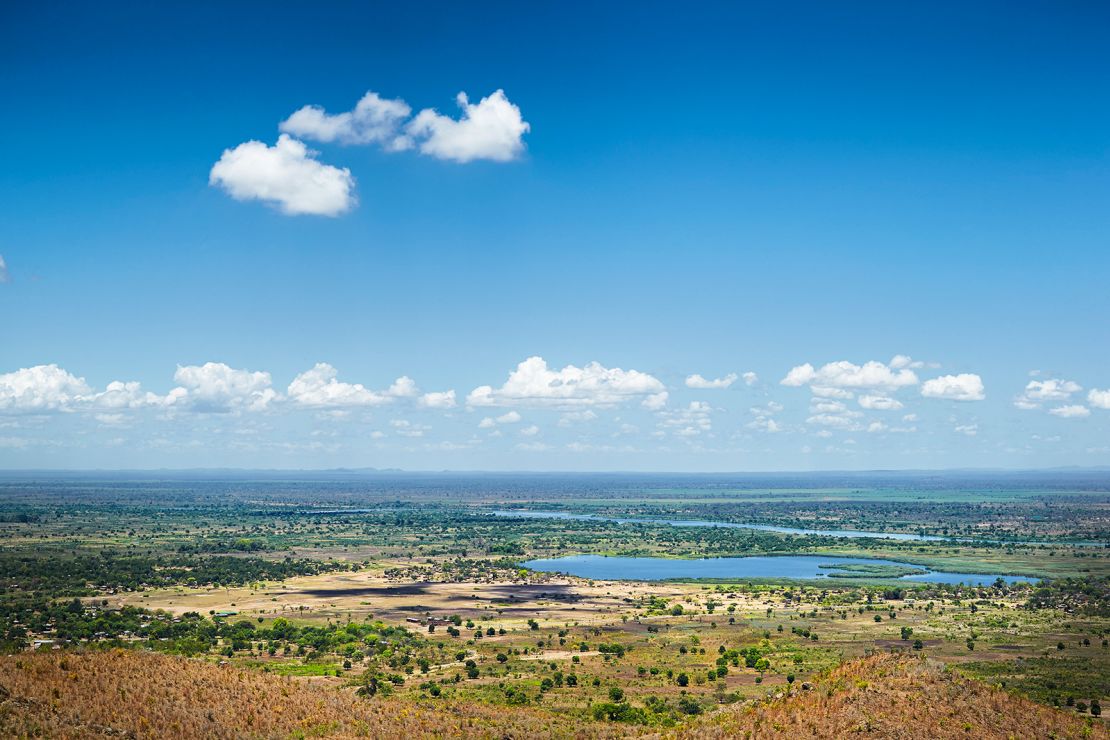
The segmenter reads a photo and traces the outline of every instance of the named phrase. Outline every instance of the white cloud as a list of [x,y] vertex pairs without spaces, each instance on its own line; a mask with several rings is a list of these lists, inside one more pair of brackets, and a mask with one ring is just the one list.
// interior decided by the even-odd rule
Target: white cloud
[[509,101],[501,89],[471,105],[465,93],[459,93],[456,99],[462,111],[461,119],[456,120],[430,109],[422,110],[406,127],[406,133],[419,143],[419,150],[424,154],[461,163],[479,159],[498,161],[509,161],[518,157],[524,148],[522,136],[530,130],[530,125],[523,120],[520,109]]
[[737,373],[731,373],[723,377],[711,380],[705,378],[699,374],[693,374],[688,376],[685,381],[685,385],[689,388],[702,390],[717,389],[728,389],[738,378]]
[[984,386],[979,375],[966,373],[955,375],[947,375],[927,380],[923,384],[921,390],[922,395],[926,397],[962,401],[979,401],[985,398]]
[[693,400],[687,407],[668,411],[663,411],[659,414],[661,419],[657,426],[661,429],[666,429],[676,436],[685,437],[697,436],[712,430],[712,421],[710,416],[712,409],[708,403]]
[[741,376],[746,385],[751,386],[758,382],[758,376],[755,372],[747,371]]
[[775,419],[765,416],[760,416],[745,425],[747,428],[768,433],[775,433],[780,432],[782,428]]
[[424,432],[431,427],[424,425],[415,424],[408,420],[402,419],[392,419],[389,424],[394,428],[396,434],[403,437],[414,438],[419,438],[424,436]]
[[523,436],[534,436],[540,433],[540,428],[536,425],[531,425],[521,429],[519,433]]
[[290,215],[302,214],[335,216],[352,209],[356,200],[353,192],[355,181],[349,170],[322,164],[314,158],[316,153],[310,150],[300,141],[282,133],[273,148],[259,141],[248,141],[232,149],[225,150],[210,172],[210,185],[220,187],[237,200],[259,200],[277,205],[283,213]]
[[1052,415],[1064,418],[1080,418],[1090,416],[1090,410],[1084,406],[1080,405],[1065,405],[1050,409],[1048,413]]
[[810,391],[815,396],[848,400],[854,398],[854,393],[845,389],[835,388],[824,386],[815,385],[810,387]]
[[348,406],[375,406],[389,402],[389,396],[370,390],[359,384],[351,384],[338,381],[336,369],[327,363],[317,363],[313,368],[296,376],[287,389],[287,396],[298,405],[318,408]]
[[1017,408],[1028,410],[1040,408],[1044,402],[1056,402],[1068,400],[1073,394],[1081,391],[1082,387],[1073,381],[1057,379],[1047,379],[1042,381],[1035,380],[1028,383],[1022,393],[1014,399],[1013,403]]
[[958,425],[954,428],[954,432],[963,434],[967,436],[976,436],[978,432],[978,424],[967,424],[965,425]]
[[1105,390],[1093,389],[1088,394],[1088,402],[1091,406],[1102,409],[1110,409],[1110,389]]
[[443,409],[448,409],[456,407],[456,394],[454,390],[439,392],[429,392],[422,395],[417,401],[418,405],[426,408]]
[[665,390],[647,396],[642,402],[641,405],[648,410],[657,411],[665,408],[669,398],[669,393]]
[[849,416],[860,416],[862,412],[850,411],[844,403],[840,401],[820,398],[813,398],[810,404],[810,413],[828,413],[839,414]]
[[925,363],[920,361],[914,361],[911,357],[899,354],[894,356],[890,361],[889,366],[894,369],[911,368],[921,368],[925,366]]
[[914,372],[907,368],[896,369],[877,361],[870,361],[860,366],[847,361],[830,362],[818,369],[807,363],[793,367],[780,383],[787,386],[816,386],[823,389],[839,389],[852,388],[857,389],[894,390],[898,388],[918,384],[918,379]]
[[850,431],[855,431],[861,428],[860,424],[850,415],[821,413],[812,415],[805,420],[809,424],[830,427]]
[[406,376],[402,376],[397,378],[387,391],[387,395],[397,398],[411,398],[416,397],[419,393],[416,383],[410,378]]
[[858,402],[861,407],[872,410],[898,410],[903,408],[903,404],[899,401],[893,398],[877,395],[863,395],[859,397]]
[[557,424],[560,427],[566,428],[575,423],[592,421],[597,419],[598,415],[590,409],[580,411],[576,411],[566,412],[562,414]]
[[321,106],[307,105],[298,110],[279,125],[280,131],[299,137],[322,142],[337,142],[343,144],[379,144],[388,150],[395,151],[412,147],[411,139],[400,134],[401,124],[410,116],[411,108],[403,100],[382,98],[377,93],[370,91],[361,98],[352,111],[329,115]]
[[83,378],[76,377],[54,364],[49,364],[20,369],[10,373],[0,375],[0,411],[45,411],[68,410],[74,402],[91,394],[92,390]]
[[170,392],[166,404],[175,407],[184,406],[196,411],[207,412],[224,412],[242,409],[263,410],[279,396],[271,387],[271,375],[267,372],[234,369],[223,363],[209,362],[199,366],[178,366],[173,379],[181,386]]
[[0,255],[0,284],[2,284],[10,282],[10,278],[6,263],[2,255]]
[[103,392],[93,394],[85,399],[93,405],[100,408],[115,409],[134,409],[151,406],[172,406],[181,403],[187,395],[187,390],[183,388],[176,388],[164,397],[148,392],[144,392],[138,382],[129,382],[113,381],[108,384]]
[[569,365],[559,370],[549,369],[542,357],[530,357],[518,365],[503,386],[497,389],[487,385],[476,388],[467,396],[467,404],[474,407],[517,405],[567,407],[599,405],[612,405],[665,391],[663,384],[651,375],[634,370],[610,369],[593,362],[581,368]]
[[759,407],[753,407],[749,408],[749,412],[757,416],[770,416],[781,412],[784,408],[782,404],[774,401],[769,401],[765,406]]
[[478,426],[483,429],[488,429],[493,428],[498,425],[510,424],[514,424],[518,423],[522,420],[522,416],[517,411],[513,410],[496,417],[486,417],[482,419]]

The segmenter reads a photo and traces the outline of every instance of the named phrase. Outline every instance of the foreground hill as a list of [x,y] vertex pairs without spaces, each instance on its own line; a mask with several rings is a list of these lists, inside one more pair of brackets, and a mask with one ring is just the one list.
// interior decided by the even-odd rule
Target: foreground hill
[[1045,707],[976,682],[956,677],[922,660],[885,655],[846,663],[810,688],[756,704],[727,707],[687,727],[670,730],[600,722],[582,722],[541,710],[476,705],[430,704],[356,697],[351,691],[206,662],[133,651],[0,655],[0,736],[70,738],[113,737],[237,738],[242,737],[618,737],[658,732],[675,737],[1046,738],[1110,737],[1101,724]]
[[708,716],[701,725],[684,732],[687,737],[704,738],[729,737],[839,738],[850,737],[896,738],[1104,738],[1110,736],[1101,720],[1088,720],[1075,714],[1057,710],[947,671],[942,665],[923,659],[884,654],[844,663],[807,689],[797,688],[789,695],[741,707],[730,707]]

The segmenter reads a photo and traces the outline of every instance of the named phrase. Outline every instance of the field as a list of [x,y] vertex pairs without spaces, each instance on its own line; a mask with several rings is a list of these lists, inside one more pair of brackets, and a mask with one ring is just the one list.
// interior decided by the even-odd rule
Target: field
[[[1110,564],[1107,547],[1110,498],[1103,483],[1089,479],[977,481],[833,480],[685,481],[571,477],[497,478],[336,474],[311,480],[221,478],[4,480],[0,485],[0,645],[16,659],[54,666],[4,689],[37,702],[62,661],[126,661],[127,671],[155,670],[140,662],[183,656],[191,670],[238,676],[261,692],[310,690],[361,709],[336,723],[337,708],[250,721],[259,736],[379,734],[374,722],[445,721],[440,706],[458,721],[426,732],[473,735],[474,722],[483,728],[543,726],[548,734],[597,735],[649,732],[714,736],[794,727],[814,703],[867,705],[916,690],[966,693],[969,704],[944,724],[928,713],[903,718],[938,736],[981,729],[979,736],[1008,736],[989,715],[1006,702],[1022,702],[1060,736],[1102,731],[1101,704],[1110,694]],[[808,581],[766,577],[727,581],[603,581],[528,570],[522,562],[574,553],[673,558],[801,554],[892,559],[943,571],[1021,576],[1020,582],[975,586],[902,580],[874,567]],[[832,737],[860,724],[875,737],[896,736],[875,707],[821,721],[811,734]],[[72,719],[13,710],[10,698],[2,711],[27,734],[30,721],[80,736]],[[791,533],[667,524],[664,519],[768,524],[817,532]],[[960,538],[948,540],[903,540],[825,535],[832,528]],[[519,518],[492,515],[505,509],[562,512],[639,520]],[[221,734],[198,718],[174,717],[188,737]],[[60,689],[51,706],[95,701]]]

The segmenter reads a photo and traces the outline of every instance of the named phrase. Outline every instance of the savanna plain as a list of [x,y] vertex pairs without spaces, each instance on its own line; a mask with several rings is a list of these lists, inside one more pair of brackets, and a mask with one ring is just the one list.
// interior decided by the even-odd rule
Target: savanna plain
[[1110,474],[1103,471],[734,475],[585,475],[421,474],[375,471],[5,474],[0,480],[0,735],[18,737],[1021,737],[1110,737],[1100,707],[1110,694]]

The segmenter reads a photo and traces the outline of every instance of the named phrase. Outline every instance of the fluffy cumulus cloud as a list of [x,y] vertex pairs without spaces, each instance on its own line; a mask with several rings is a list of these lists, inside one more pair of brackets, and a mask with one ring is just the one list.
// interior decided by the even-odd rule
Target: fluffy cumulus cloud
[[498,90],[473,105],[465,93],[459,93],[456,99],[462,113],[459,120],[443,115],[432,109],[422,110],[406,127],[405,132],[417,142],[421,153],[442,159],[463,163],[475,160],[509,161],[517,158],[524,151],[523,135],[530,130],[530,125],[524,121],[519,107],[510,102],[502,90]]
[[219,413],[242,410],[263,410],[280,397],[271,387],[269,373],[233,369],[223,363],[210,363],[199,366],[179,366],[174,376],[177,386],[163,396],[143,390],[139,382],[112,381],[101,391],[95,391],[84,380],[54,365],[44,365],[20,370],[0,376],[0,411],[119,411],[155,408]]
[[339,381],[334,367],[323,362],[293,378],[284,397],[273,388],[270,373],[234,368],[224,363],[208,362],[201,365],[178,366],[173,378],[176,385],[164,395],[145,390],[138,382],[112,381],[101,390],[94,389],[85,380],[53,364],[25,368],[0,375],[0,414],[63,412],[92,412],[103,423],[110,418],[116,426],[127,420],[121,413],[150,409],[160,410],[170,418],[185,413],[213,414],[259,412],[288,406],[325,409],[334,414],[345,413],[345,407],[371,406],[406,401],[420,409],[449,409],[456,406],[455,390],[421,393],[415,382],[407,376],[400,377],[385,391],[372,391],[361,385]]
[[76,377],[54,364],[19,369],[13,372],[0,375],[0,411],[47,411],[68,410],[83,398],[92,394],[92,390],[83,378]]
[[316,153],[308,149],[304,143],[283,133],[272,148],[259,141],[249,141],[224,151],[220,159],[211,169],[209,181],[212,186],[220,187],[236,200],[259,200],[275,205],[285,214],[335,216],[350,210],[355,203],[354,189],[355,181],[349,170],[324,164],[315,159]]
[[1097,389],[1092,389],[1088,394],[1087,400],[1090,406],[1101,409],[1106,409],[1110,410],[1110,389],[1103,390]]
[[295,112],[278,126],[281,131],[298,137],[327,143],[336,142],[343,144],[378,144],[389,150],[400,150],[412,147],[411,139],[401,133],[401,126],[411,113],[411,107],[401,99],[386,99],[371,90],[360,99],[353,110],[336,114],[329,114],[320,106],[306,105]]
[[903,408],[903,404],[896,399],[890,397],[879,395],[862,395],[858,398],[858,402],[861,407],[871,410],[898,410]]
[[387,395],[396,398],[416,398],[419,394],[419,390],[415,382],[407,376],[401,376],[393,382],[387,392]]
[[391,397],[386,393],[380,393],[370,390],[359,384],[353,384],[339,381],[337,370],[328,363],[317,363],[313,368],[296,376],[288,387],[287,394],[290,400],[301,406],[320,408],[339,407],[374,406],[389,402]]
[[921,392],[924,397],[931,398],[961,401],[979,401],[985,399],[985,390],[981,378],[977,374],[963,373],[956,375],[947,375],[927,380],[922,385]]
[[426,408],[437,409],[448,409],[456,407],[456,394],[454,390],[449,390],[440,392],[428,392],[420,396],[417,402],[419,406]]
[[1017,408],[1028,410],[1040,408],[1045,402],[1060,402],[1067,401],[1072,395],[1081,391],[1082,387],[1074,381],[1058,379],[1032,380],[1014,400],[1014,404]]
[[850,389],[867,389],[892,391],[902,387],[915,385],[919,382],[916,374],[908,366],[896,367],[877,361],[869,361],[860,366],[848,361],[829,362],[817,370],[809,363],[793,367],[780,382],[782,385],[798,387],[808,385],[819,395],[826,395],[823,391],[833,391],[827,395],[845,395],[835,392]]
[[513,410],[496,417],[486,417],[481,420],[478,426],[482,429],[491,429],[499,425],[512,424],[519,423],[523,418],[517,411]]
[[[517,159],[524,150],[523,136],[531,129],[519,110],[500,89],[473,105],[464,92],[456,98],[462,113],[457,120],[429,108],[410,118],[412,110],[404,100],[384,98],[372,91],[366,93],[351,110],[333,114],[316,105],[304,105],[279,124],[280,136],[274,147],[253,139],[225,151],[210,171],[210,185],[221,188],[237,200],[260,200],[276,206],[283,214],[336,216],[350,210],[356,203],[354,178],[349,169],[321,163],[301,139],[349,145],[374,145],[393,152],[417,148],[422,154],[460,163],[482,160],[503,162]],[[0,259],[0,283],[4,275]]]
[[256,411],[266,409],[279,396],[272,388],[271,375],[267,372],[236,369],[223,363],[208,362],[203,365],[179,366],[173,378],[180,385],[167,396],[167,406],[187,406],[193,410],[217,413],[244,409]]
[[743,373],[742,378],[746,385],[751,386],[757,383],[759,379],[757,373],[751,371]]
[[561,369],[550,369],[545,360],[538,356],[529,358],[520,363],[501,387],[496,389],[488,385],[475,388],[467,397],[467,405],[479,407],[511,405],[565,407],[618,404],[625,401],[644,398],[664,391],[664,385],[651,375],[639,371],[605,367],[594,361],[581,368],[570,364]]
[[738,378],[737,373],[731,373],[723,377],[714,379],[707,379],[699,374],[693,374],[688,376],[685,381],[685,385],[689,388],[702,390],[717,389],[728,389]]

